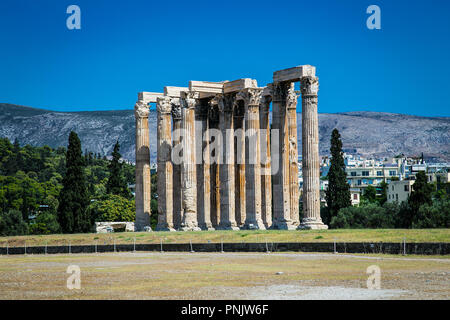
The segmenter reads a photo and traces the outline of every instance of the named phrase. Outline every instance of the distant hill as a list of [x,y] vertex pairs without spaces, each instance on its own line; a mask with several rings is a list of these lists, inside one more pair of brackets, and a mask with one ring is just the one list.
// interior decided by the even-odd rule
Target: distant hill
[[[426,157],[442,161],[450,161],[450,117],[423,117],[400,114],[373,112],[348,112],[332,114],[326,113],[319,115],[320,154],[329,154],[331,131],[336,127],[342,134],[344,149],[352,153],[357,153],[365,156],[388,157],[402,153],[406,155],[419,155],[423,152]],[[57,112],[9,104],[0,103],[0,137],[7,137],[11,140],[18,138],[21,144],[28,144],[39,146],[47,144],[52,147],[67,146],[68,135],[71,130],[76,131],[81,139],[83,150],[87,149],[94,152],[103,154],[110,154],[116,139],[120,142],[122,156],[126,159],[134,161],[135,155],[135,127],[133,110],[74,112]],[[149,116],[151,155],[151,162],[156,161],[156,111],[151,111]],[[298,129],[299,151],[301,154],[301,112],[298,116]]]

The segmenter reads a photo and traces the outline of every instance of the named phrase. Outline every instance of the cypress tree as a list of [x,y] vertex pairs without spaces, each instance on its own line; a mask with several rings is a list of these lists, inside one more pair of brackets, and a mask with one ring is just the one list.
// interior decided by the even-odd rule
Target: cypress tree
[[63,180],[63,187],[59,196],[58,221],[61,227],[63,233],[74,233],[89,232],[91,228],[91,222],[86,212],[89,201],[84,170],[85,164],[82,154],[80,141],[76,133],[72,131],[69,136],[69,143],[66,155],[66,171]]
[[106,190],[108,194],[112,194],[121,196],[125,198],[130,199],[131,197],[131,193],[128,188],[123,173],[123,164],[119,161],[122,155],[119,153],[120,147],[118,140],[114,147],[112,154],[112,159],[108,166],[110,174],[106,186]]
[[342,149],[342,142],[340,138],[341,137],[337,129],[333,129],[331,137],[331,145],[330,149],[331,155],[331,165],[328,174],[328,178],[329,182],[327,191],[326,192],[326,200],[330,219],[335,216],[341,208],[345,208],[351,206],[350,186],[347,182],[347,175],[345,171],[345,164]]
[[424,171],[419,171],[416,176],[416,180],[412,186],[412,191],[408,201],[414,217],[417,214],[421,205],[425,204],[432,205],[432,195],[433,189],[432,185],[427,183],[427,177]]

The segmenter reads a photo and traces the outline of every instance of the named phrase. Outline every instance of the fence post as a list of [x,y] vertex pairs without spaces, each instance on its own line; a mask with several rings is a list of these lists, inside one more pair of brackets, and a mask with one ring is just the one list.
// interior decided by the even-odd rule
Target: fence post
[[114,237],[113,243],[114,253],[116,252],[116,240]]
[[404,251],[403,249],[403,255],[406,255],[406,237],[404,237],[403,240],[403,247]]
[[334,254],[338,253],[337,252],[337,251],[336,248],[337,250],[336,245],[336,238],[334,238]]
[[163,242],[161,237],[160,240],[160,252],[163,253],[164,252],[163,249]]
[[224,253],[223,244],[223,236],[221,239],[221,253]]
[[47,242],[45,242],[45,256],[47,253]]
[[270,253],[269,249],[268,248],[268,244],[266,239],[266,253]]
[[190,245],[191,251],[189,252],[193,253],[194,253],[194,252],[192,244],[192,240],[190,240]]
[[9,254],[9,243],[7,240],[6,244],[7,242],[7,250],[6,251],[8,256]]
[[24,242],[25,256],[27,254],[26,249],[27,249],[26,245],[26,241]]
[[97,254],[97,239],[95,242],[95,254]]
[[136,248],[135,250],[136,246],[136,239],[134,236],[133,250],[134,254],[136,252]]

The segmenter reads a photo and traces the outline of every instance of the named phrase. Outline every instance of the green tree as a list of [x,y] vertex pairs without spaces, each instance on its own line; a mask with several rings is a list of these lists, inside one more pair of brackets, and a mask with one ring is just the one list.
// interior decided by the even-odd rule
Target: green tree
[[351,198],[349,185],[347,182],[347,176],[345,170],[345,164],[342,149],[342,143],[339,132],[336,128],[332,132],[330,149],[331,153],[331,165],[328,174],[328,178],[329,182],[327,191],[326,192],[326,200],[330,219],[335,216],[336,216],[340,209],[350,207],[351,205]]
[[381,190],[381,195],[378,199],[380,205],[384,205],[387,201],[387,196],[388,184],[384,181],[383,180],[380,184]]
[[412,186],[412,191],[408,201],[409,206],[410,206],[412,215],[411,220],[414,220],[414,218],[418,213],[420,207],[425,204],[432,205],[432,197],[433,189],[432,185],[427,183],[427,177],[424,171],[419,171],[416,176],[416,180]]
[[133,200],[130,200],[118,195],[109,194],[101,199],[93,202],[89,205],[88,210],[89,215],[93,217],[96,222],[112,222],[135,221],[135,204]]
[[374,203],[377,202],[376,195],[376,188],[370,185],[366,188],[365,189],[363,195],[362,194],[361,200],[366,200],[370,203]]
[[412,223],[413,228],[450,228],[450,199],[438,199],[440,200],[434,201],[432,205],[426,204],[420,206],[419,210]]
[[89,201],[84,172],[84,162],[81,149],[81,143],[76,133],[72,131],[69,136],[69,143],[66,158],[66,172],[63,181],[63,187],[60,193],[59,199],[58,216],[58,220],[63,233],[75,233],[88,232],[91,230],[92,222],[88,216],[86,211]]
[[33,234],[52,234],[60,232],[60,226],[57,220],[57,215],[49,211],[45,211],[40,213],[39,213],[36,218],[30,226],[30,233]]
[[0,236],[7,236],[24,235],[28,234],[28,225],[23,219],[22,214],[20,211],[12,209],[5,213],[0,212]]
[[121,155],[119,152],[120,148],[119,142],[117,141],[114,147],[112,154],[112,159],[108,167],[109,169],[109,177],[106,186],[107,193],[121,196],[130,200],[132,196],[130,191],[127,186],[127,184],[124,178],[123,171],[123,166],[120,161]]

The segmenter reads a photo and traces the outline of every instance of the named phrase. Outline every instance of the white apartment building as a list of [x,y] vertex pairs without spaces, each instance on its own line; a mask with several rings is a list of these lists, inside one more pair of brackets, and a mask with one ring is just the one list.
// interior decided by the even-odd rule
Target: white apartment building
[[393,177],[399,177],[400,166],[397,164],[385,164],[381,166],[379,165],[355,167],[346,167],[347,177],[348,182],[351,188],[358,188],[361,193],[364,189],[371,185],[375,187],[383,181],[390,182]]
[[391,181],[389,184],[387,192],[387,202],[391,203],[396,202],[400,203],[408,200],[412,190],[412,185],[414,184],[415,180],[403,180],[401,181]]

